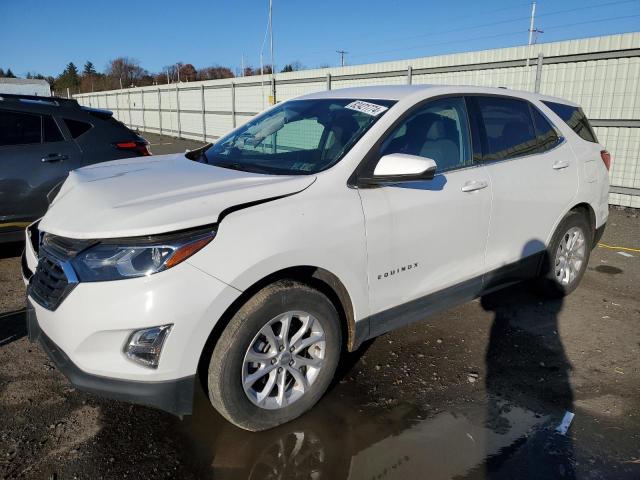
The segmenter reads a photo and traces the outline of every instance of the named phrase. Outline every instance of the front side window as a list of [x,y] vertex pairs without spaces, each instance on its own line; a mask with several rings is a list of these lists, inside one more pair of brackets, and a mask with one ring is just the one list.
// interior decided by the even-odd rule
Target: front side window
[[535,153],[540,150],[530,111],[528,102],[516,99],[499,97],[485,97],[480,96],[472,98],[476,103],[486,134],[484,161],[496,161],[528,155]]
[[383,143],[380,150],[380,156],[396,153],[401,153],[419,156],[432,159],[437,163],[437,172],[444,172],[471,165],[471,153],[465,103],[461,97],[447,97],[427,103],[424,107],[413,113],[396,128]]
[[216,166],[259,173],[292,175],[313,174],[328,168],[338,162],[344,155],[362,136],[395,102],[388,100],[333,99],[312,99],[310,100],[293,100],[282,104],[250,121],[242,127],[221,139],[205,152],[206,162]]
[[35,144],[41,143],[41,117],[38,115],[34,115],[22,113],[5,111],[0,110],[0,146]]
[[582,138],[587,141],[594,143],[598,142],[595,134],[592,129],[586,116],[581,108],[553,102],[543,101],[543,103],[553,111],[557,115],[573,130]]

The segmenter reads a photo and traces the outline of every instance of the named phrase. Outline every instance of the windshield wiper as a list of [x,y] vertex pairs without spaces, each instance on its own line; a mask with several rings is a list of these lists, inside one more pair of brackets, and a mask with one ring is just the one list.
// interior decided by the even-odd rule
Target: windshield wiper
[[251,165],[242,164],[237,162],[218,162],[211,164],[211,165],[234,170],[248,172],[252,173],[271,174],[271,172],[265,169]]

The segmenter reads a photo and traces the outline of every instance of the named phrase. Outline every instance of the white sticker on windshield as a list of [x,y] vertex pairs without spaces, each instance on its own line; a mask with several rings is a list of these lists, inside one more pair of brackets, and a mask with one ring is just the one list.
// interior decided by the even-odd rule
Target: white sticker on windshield
[[345,106],[346,108],[364,113],[373,116],[377,116],[386,111],[388,107],[383,106],[361,100],[357,100]]

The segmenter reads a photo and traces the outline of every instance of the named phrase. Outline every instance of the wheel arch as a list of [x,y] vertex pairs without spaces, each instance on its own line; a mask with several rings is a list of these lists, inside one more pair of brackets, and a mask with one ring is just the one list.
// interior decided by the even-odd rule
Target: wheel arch
[[548,236],[546,243],[548,247],[558,227],[567,214],[572,211],[576,211],[582,213],[588,221],[591,228],[592,239],[593,241],[596,229],[596,215],[594,210],[592,206],[587,202],[583,201],[575,204],[560,215]]
[[206,386],[206,375],[209,359],[218,340],[233,316],[253,295],[266,286],[280,280],[292,280],[300,282],[318,290],[327,296],[337,310],[339,315],[344,342],[343,346],[349,351],[357,349],[356,340],[356,330],[354,308],[350,295],[341,280],[333,273],[323,268],[305,265],[285,268],[270,274],[257,281],[244,291],[225,311],[216,323],[209,335],[199,359],[198,366],[198,374],[202,382]]

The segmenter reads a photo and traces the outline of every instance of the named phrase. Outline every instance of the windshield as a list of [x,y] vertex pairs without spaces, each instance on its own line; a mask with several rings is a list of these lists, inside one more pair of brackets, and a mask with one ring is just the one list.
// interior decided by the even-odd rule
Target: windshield
[[313,99],[288,101],[253,119],[239,129],[221,139],[205,152],[206,163],[217,166],[260,173],[291,175],[313,174],[328,168],[338,162],[344,155],[361,137],[395,102],[386,100],[328,99]]

